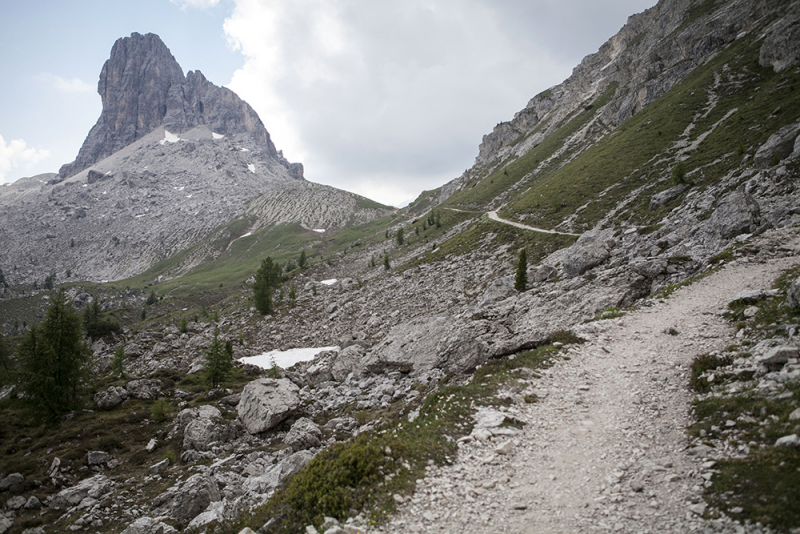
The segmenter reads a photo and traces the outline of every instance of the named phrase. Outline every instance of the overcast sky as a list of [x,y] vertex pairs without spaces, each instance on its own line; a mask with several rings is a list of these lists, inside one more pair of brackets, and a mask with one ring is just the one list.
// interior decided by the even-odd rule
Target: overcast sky
[[229,87],[256,109],[277,146],[289,160],[303,162],[307,179],[363,194],[380,202],[400,206],[456,177],[473,164],[481,138],[499,122],[511,119],[534,95],[564,80],[584,56],[594,52],[623,26],[628,16],[655,5],[655,0],[143,0],[128,2],[92,0],[0,0],[0,73],[0,184],[44,172],[56,172],[61,165],[72,161],[101,110],[96,80],[115,40],[134,32],[159,34],[185,71],[201,70],[212,83]]

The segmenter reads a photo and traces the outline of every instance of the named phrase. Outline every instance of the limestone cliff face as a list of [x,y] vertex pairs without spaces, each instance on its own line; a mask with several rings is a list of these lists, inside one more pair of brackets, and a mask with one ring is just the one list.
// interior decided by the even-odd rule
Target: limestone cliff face
[[[185,77],[182,69],[158,35],[133,33],[130,37],[118,39],[112,49],[110,57],[103,66],[98,83],[98,91],[102,99],[103,111],[95,126],[91,129],[75,161],[61,167],[59,174],[61,180],[74,175],[136,141],[161,126],[174,133],[184,132],[197,126],[206,125],[216,134],[227,135],[247,133],[271,156],[281,160],[263,124],[254,110],[230,90],[216,86],[205,78],[200,71],[190,71]],[[283,162],[288,169],[289,163]]]

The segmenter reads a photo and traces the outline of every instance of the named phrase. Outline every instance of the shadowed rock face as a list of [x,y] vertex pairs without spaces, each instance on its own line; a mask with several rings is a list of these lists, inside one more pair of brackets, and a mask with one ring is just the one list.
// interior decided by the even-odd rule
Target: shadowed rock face
[[175,132],[183,132],[200,125],[205,125],[218,134],[227,135],[247,133],[271,156],[277,157],[277,152],[263,124],[253,109],[230,90],[215,86],[198,71],[191,71],[185,77],[182,69],[169,50],[157,35],[133,33],[130,37],[118,39],[112,48],[110,57],[103,66],[98,83],[98,92],[102,98],[103,110],[99,119],[88,135],[75,161],[61,167],[59,174],[60,180],[72,176],[139,139],[161,126]]

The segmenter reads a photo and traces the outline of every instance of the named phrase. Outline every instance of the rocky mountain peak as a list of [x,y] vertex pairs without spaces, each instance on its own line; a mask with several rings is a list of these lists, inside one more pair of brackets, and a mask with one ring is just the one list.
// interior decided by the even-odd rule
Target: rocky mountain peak
[[158,35],[133,33],[130,37],[118,39],[112,48],[110,56],[102,68],[98,84],[98,92],[102,99],[103,110],[99,119],[88,135],[75,161],[62,167],[59,173],[61,180],[72,176],[134,142],[161,126],[178,134],[203,124],[220,135],[250,134],[258,146],[265,150],[269,155],[280,159],[266,129],[254,110],[229,89],[219,87],[208,81],[200,71],[190,71],[185,77],[181,67]]

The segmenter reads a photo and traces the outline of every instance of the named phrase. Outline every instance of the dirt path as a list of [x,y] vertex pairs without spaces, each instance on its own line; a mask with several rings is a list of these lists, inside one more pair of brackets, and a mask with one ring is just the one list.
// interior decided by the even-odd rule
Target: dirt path
[[492,220],[504,224],[527,230],[543,233],[574,236],[579,238],[580,234],[567,233],[544,229],[530,226],[504,219],[499,216],[496,211],[488,211],[487,216]]
[[[554,533],[599,532],[690,532],[709,525],[698,518],[705,507],[700,497],[710,466],[703,457],[692,456],[684,428],[690,423],[690,404],[693,396],[687,387],[692,356],[730,345],[733,333],[726,321],[717,314],[732,297],[746,289],[768,289],[779,273],[800,261],[797,255],[763,262],[741,262],[677,291],[671,298],[640,309],[621,318],[589,323],[580,332],[589,342],[564,351],[570,359],[560,361],[540,379],[530,379],[542,399],[536,404],[515,404],[507,413],[527,423],[517,435],[507,435],[511,429],[495,429],[506,434],[462,443],[457,461],[451,466],[430,469],[414,495],[401,506],[385,532]],[[731,524],[718,526],[715,530],[737,532]],[[668,327],[677,330],[677,336],[665,332]],[[497,451],[504,442],[508,451]]]

